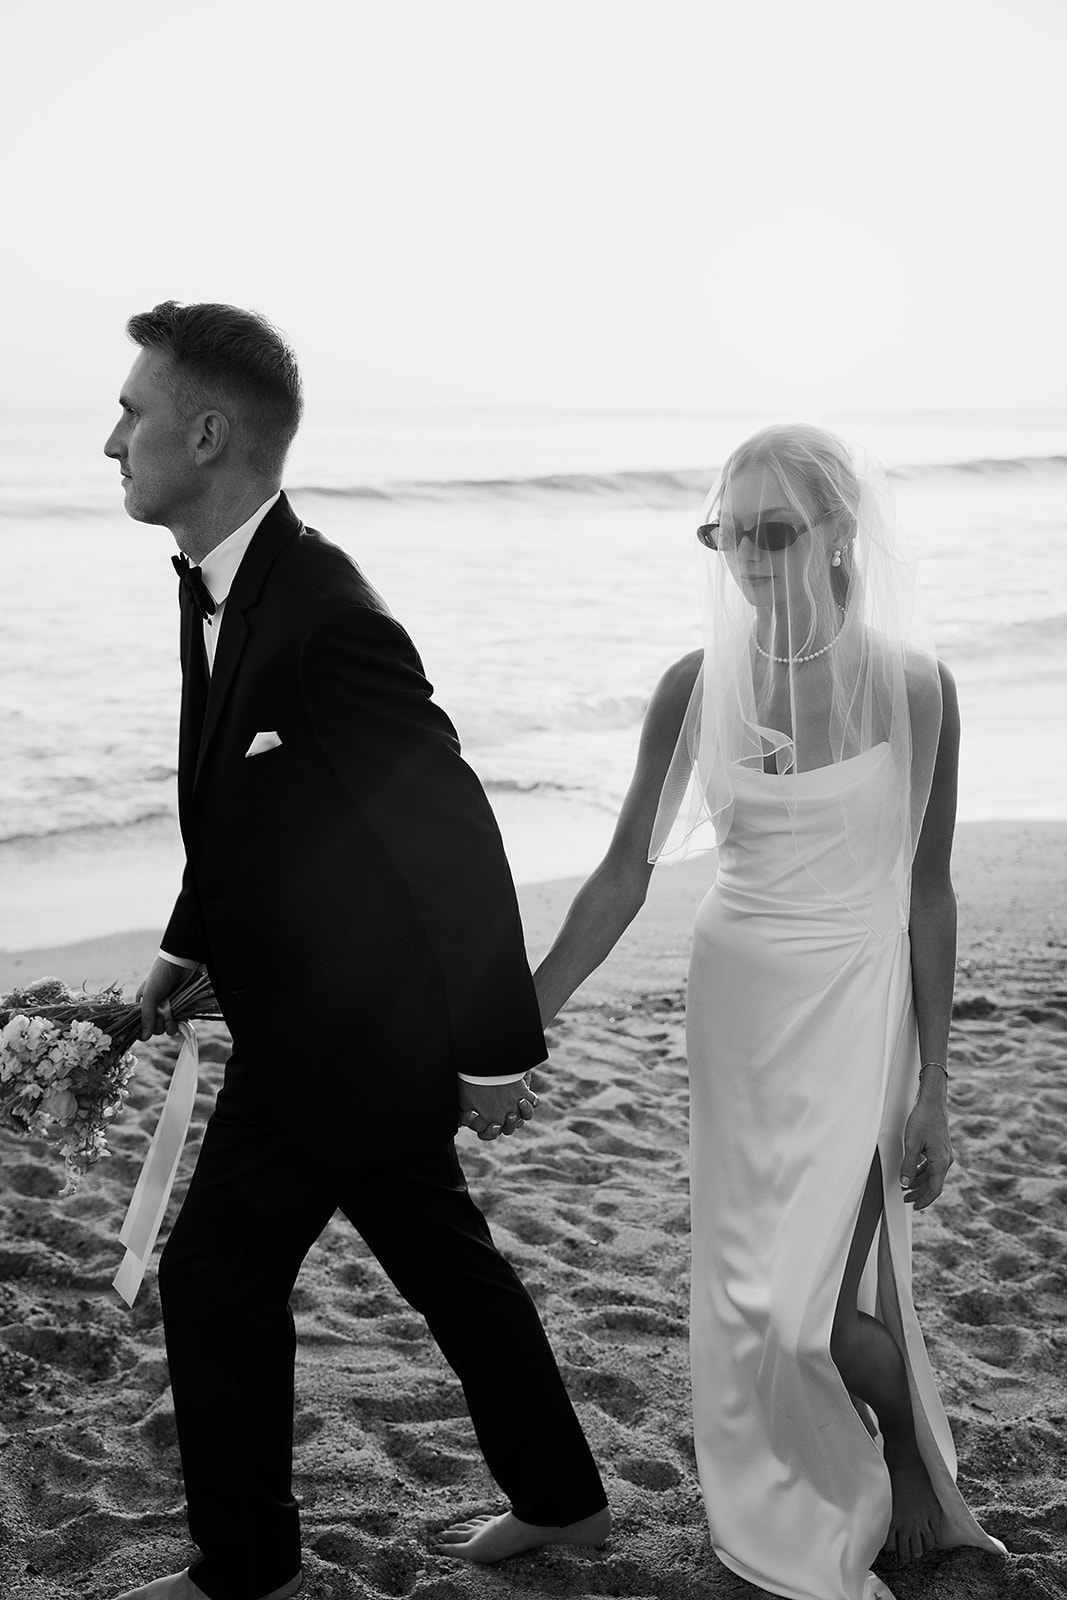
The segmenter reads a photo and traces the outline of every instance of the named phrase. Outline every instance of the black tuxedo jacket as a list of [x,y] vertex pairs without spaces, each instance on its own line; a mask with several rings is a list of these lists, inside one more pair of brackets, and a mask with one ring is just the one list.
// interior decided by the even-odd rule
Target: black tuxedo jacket
[[[527,1070],[547,1055],[511,875],[491,808],[428,684],[412,642],[347,555],[300,522],[283,495],[256,530],[227,599],[213,672],[208,685],[200,617],[182,591],[183,686],[179,754],[179,812],[187,859],[183,886],[162,942],[166,951],[206,961],[238,1054],[255,1073],[275,1114],[344,1165],[354,1132],[400,1116],[409,1132],[435,1139],[456,1129],[456,1070],[485,1075]],[[281,745],[255,756],[245,755],[257,732],[277,732]]]

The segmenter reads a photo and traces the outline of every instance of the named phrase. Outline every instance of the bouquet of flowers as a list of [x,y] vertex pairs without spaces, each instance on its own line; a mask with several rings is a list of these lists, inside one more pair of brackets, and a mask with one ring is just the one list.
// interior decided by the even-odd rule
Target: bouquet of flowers
[[[73,1195],[88,1168],[109,1152],[106,1140],[107,1125],[128,1097],[127,1085],[137,1063],[130,1047],[141,1034],[141,1007],[122,1000],[119,989],[111,989],[89,996],[71,991],[58,980],[49,976],[0,998],[0,1126],[24,1137],[59,1139],[67,1177],[61,1195]],[[174,1021],[221,1018],[208,977],[192,974],[169,997]]]

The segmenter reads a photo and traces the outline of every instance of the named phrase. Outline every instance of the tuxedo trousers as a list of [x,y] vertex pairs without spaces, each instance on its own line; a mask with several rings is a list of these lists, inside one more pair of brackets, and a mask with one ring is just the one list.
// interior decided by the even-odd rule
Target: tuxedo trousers
[[[160,1260],[159,1285],[191,1537],[202,1553],[190,1570],[209,1600],[256,1600],[295,1577],[301,1564],[298,1508],[292,1490],[295,1326],[288,1300],[304,1257],[338,1208],[351,1221],[405,1300],[421,1314],[461,1384],[487,1466],[520,1520],[558,1526],[591,1515],[607,1505],[603,1487],[531,1298],[494,1244],[487,1223],[470,1196],[451,1139],[426,1148],[404,1145],[402,1131],[380,1131],[381,1149],[345,1175],[325,1171],[266,1113],[253,1066],[234,1054],[209,1122],[186,1199]],[[352,1394],[353,1425],[358,1427],[359,1396]]]

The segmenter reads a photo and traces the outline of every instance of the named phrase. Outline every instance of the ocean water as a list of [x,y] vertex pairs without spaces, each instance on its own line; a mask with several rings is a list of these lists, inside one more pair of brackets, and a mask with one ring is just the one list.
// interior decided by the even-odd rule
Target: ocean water
[[[695,516],[717,465],[732,446],[769,418],[752,415],[324,414],[309,417],[290,462],[289,494],[300,516],[351,553],[416,640],[429,674],[502,818],[518,877],[550,876],[594,865],[628,780],[646,699],[663,668],[698,641],[693,552]],[[23,883],[27,871],[115,850],[152,829],[173,829],[179,672],[177,610],[169,533],[125,518],[116,468],[99,451],[113,418],[0,419],[0,551],[6,587],[0,618],[0,871]],[[1067,765],[1059,736],[1067,687],[1067,413],[973,413],[814,418],[873,449],[890,471],[901,521],[919,558],[920,588],[942,654],[957,675],[964,718],[960,811],[962,818],[1067,817]],[[17,893],[0,912],[0,946],[32,942]]]

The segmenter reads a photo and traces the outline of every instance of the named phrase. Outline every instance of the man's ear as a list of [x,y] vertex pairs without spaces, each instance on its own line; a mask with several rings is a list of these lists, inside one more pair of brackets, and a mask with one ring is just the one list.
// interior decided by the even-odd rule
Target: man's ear
[[193,443],[194,455],[197,465],[206,465],[218,460],[225,448],[230,434],[230,423],[225,414],[217,410],[209,410],[198,415],[193,424]]

